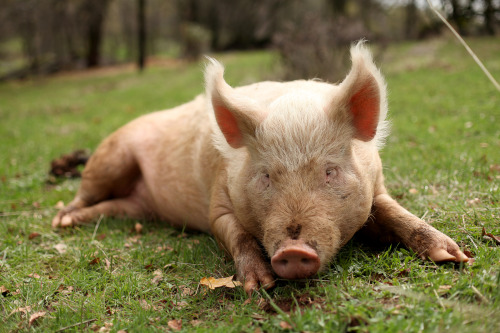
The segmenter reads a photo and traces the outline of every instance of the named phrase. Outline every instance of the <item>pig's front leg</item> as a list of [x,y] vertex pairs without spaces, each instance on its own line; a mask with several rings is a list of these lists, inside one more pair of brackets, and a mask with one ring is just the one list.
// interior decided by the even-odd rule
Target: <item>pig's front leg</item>
[[219,190],[215,190],[212,199],[210,211],[211,231],[222,248],[232,256],[236,266],[238,279],[244,283],[244,289],[250,297],[252,291],[257,289],[259,285],[267,289],[274,286],[274,280],[272,268],[265,258],[261,248],[256,240],[251,234],[244,230],[233,212],[232,205],[224,189],[219,188]]
[[366,226],[372,235],[376,235],[382,240],[396,242],[400,242],[417,253],[422,259],[429,259],[435,262],[444,262],[448,261],[463,262],[468,261],[468,257],[461,251],[456,243],[450,238],[436,229],[409,212],[400,205],[386,193],[382,193],[375,196],[374,201],[373,215],[374,219],[368,222]]

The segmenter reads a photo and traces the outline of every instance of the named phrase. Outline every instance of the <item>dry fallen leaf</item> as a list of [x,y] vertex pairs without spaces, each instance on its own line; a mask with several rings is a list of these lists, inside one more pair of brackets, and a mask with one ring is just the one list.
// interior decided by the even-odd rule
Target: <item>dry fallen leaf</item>
[[463,253],[469,258],[474,258],[474,256],[472,252],[468,250],[464,250]]
[[418,192],[418,190],[414,188],[410,188],[412,189],[409,189],[409,193],[412,194],[417,194]]
[[464,250],[463,253],[470,259],[467,262],[468,266],[472,266],[474,264],[475,260],[474,255],[471,251],[467,250]]
[[67,249],[67,245],[63,243],[59,243],[59,244],[54,245],[54,247],[58,252],[59,254],[63,254],[65,253]]
[[114,315],[112,314],[116,313],[116,309],[112,308],[108,306],[106,308],[106,313],[109,315]]
[[156,253],[164,251],[171,251],[175,250],[171,247],[167,245],[162,245],[164,246],[158,246],[154,252]]
[[100,263],[100,258],[98,257],[96,257],[88,263],[91,265],[95,265]]
[[484,227],[483,226],[482,232],[482,236],[485,237],[491,238],[493,240],[499,245],[500,245],[500,237],[498,236],[496,236],[490,233],[487,233]]
[[46,312],[44,311],[38,311],[40,312],[36,312],[31,315],[29,321],[29,326],[33,326],[31,325],[38,319],[44,316],[45,316]]
[[31,240],[40,236],[40,234],[36,232],[31,233],[28,237],[30,241]]
[[168,269],[172,269],[175,268],[175,265],[170,263],[171,264],[166,264],[163,268],[164,270]]
[[173,320],[168,321],[168,326],[172,329],[177,331],[182,329],[182,320],[177,320],[173,319]]
[[162,276],[155,276],[151,281],[151,283],[156,285],[163,279]]
[[27,306],[25,307],[21,307],[16,309],[11,312],[9,316],[13,314],[18,312],[22,312],[24,314],[28,314],[26,313],[31,311],[31,306]]
[[10,292],[6,287],[2,285],[1,287],[0,285],[0,294],[2,294],[2,296],[7,297],[10,293]]
[[151,279],[152,284],[153,284],[157,285],[163,278],[163,274],[162,270],[158,269],[153,272],[153,276],[154,276],[152,280]]
[[109,322],[106,322],[103,327],[102,327],[97,331],[100,332],[110,332],[113,326],[113,323]]
[[292,329],[292,326],[288,323],[285,321],[281,321],[280,323],[280,327],[283,329]]
[[201,325],[203,322],[204,321],[197,319],[193,319],[195,320],[191,320],[190,323],[191,325],[196,327],[197,326]]
[[265,317],[261,314],[254,312],[250,317],[255,320],[260,321],[265,321],[266,319],[266,317]]
[[39,279],[41,277],[36,273],[32,273],[28,275],[28,277],[35,278],[35,279]]
[[71,294],[73,292],[74,288],[73,286],[69,286],[65,289],[67,290],[62,290],[61,293],[65,295]]
[[111,263],[106,257],[104,261],[105,263],[105,268],[108,272],[109,271],[111,266]]
[[181,309],[187,307],[189,304],[185,301],[181,301],[177,302],[174,304],[175,308]]
[[452,287],[451,285],[441,285],[440,287],[439,285],[437,292],[441,294],[447,293]]
[[102,240],[106,238],[108,236],[105,234],[100,234],[95,237],[97,240]]
[[181,294],[184,296],[190,296],[194,295],[195,292],[191,288],[185,287],[183,289],[182,287]]
[[145,309],[143,310],[147,310],[151,309],[152,306],[149,304],[148,304],[146,300],[142,299],[140,301],[141,308]]
[[474,198],[472,199],[466,201],[468,202],[466,202],[468,206],[475,206],[481,203],[481,200],[478,198]]
[[206,278],[205,277],[201,279],[200,284],[203,285],[207,286],[211,289],[213,289],[221,287],[226,287],[233,288],[237,286],[242,286],[241,282],[237,281],[233,281],[233,279],[234,275],[224,278],[217,279],[212,277]]
[[129,241],[131,243],[139,243],[140,241],[141,235],[137,235],[130,237],[126,240]]

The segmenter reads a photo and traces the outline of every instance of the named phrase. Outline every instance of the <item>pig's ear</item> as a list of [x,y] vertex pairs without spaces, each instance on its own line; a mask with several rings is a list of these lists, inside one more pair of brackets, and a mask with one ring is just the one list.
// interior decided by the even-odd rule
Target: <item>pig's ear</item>
[[[378,130],[383,131],[387,111],[386,92],[386,86],[383,78],[381,74],[374,64],[372,58],[370,51],[363,44],[363,42],[359,42],[351,48],[352,69],[340,85],[340,93],[335,99],[334,103],[341,106],[347,111],[354,130],[354,137],[363,141],[369,141],[374,138]],[[381,137],[385,133],[379,133]]]
[[205,79],[207,96],[213,108],[217,124],[224,136],[228,144],[233,148],[241,148],[247,141],[255,136],[255,131],[258,125],[263,119],[262,115],[256,102],[250,98],[240,95],[231,87],[226,83],[223,77],[224,69],[222,65],[214,59],[207,57],[208,63],[205,72]]

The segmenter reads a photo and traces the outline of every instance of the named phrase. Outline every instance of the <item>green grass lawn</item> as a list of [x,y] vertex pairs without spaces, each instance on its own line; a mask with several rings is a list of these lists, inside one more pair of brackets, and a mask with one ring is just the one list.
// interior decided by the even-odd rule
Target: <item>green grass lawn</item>
[[[483,237],[482,229],[499,236],[500,130],[500,96],[465,51],[455,41],[442,39],[424,43],[411,43],[390,46],[380,63],[388,81],[392,132],[382,153],[388,190],[407,208],[453,238],[475,258],[472,265],[436,264],[420,260],[415,253],[397,245],[373,248],[353,239],[340,253],[330,268],[313,279],[301,281],[278,281],[274,290],[254,294],[250,303],[241,287],[209,290],[199,284],[203,277],[226,277],[235,273],[234,267],[209,235],[183,232],[158,223],[143,223],[142,233],[136,233],[134,220],[103,219],[97,224],[53,231],[49,225],[59,202],[69,203],[78,187],[79,179],[47,183],[50,160],[79,148],[93,150],[101,140],[115,129],[141,114],[174,106],[191,99],[203,90],[201,64],[150,67],[141,75],[130,69],[110,70],[78,75],[72,74],[26,82],[2,83],[0,87],[0,286],[0,331],[65,331],[98,330],[113,332],[162,331],[166,330],[240,332],[284,331],[435,332],[500,332],[500,249],[494,242]],[[226,64],[229,84],[237,85],[271,78],[279,71],[277,58],[268,52],[226,54],[219,58]],[[500,80],[500,43],[498,39],[476,39],[470,43],[496,78]],[[37,312],[40,318],[30,321]]]

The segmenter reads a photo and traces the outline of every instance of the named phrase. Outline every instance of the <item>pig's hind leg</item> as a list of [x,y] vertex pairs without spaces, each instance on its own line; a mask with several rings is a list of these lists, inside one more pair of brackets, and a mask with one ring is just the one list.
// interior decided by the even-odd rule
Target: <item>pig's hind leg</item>
[[89,160],[82,174],[82,181],[79,189],[74,199],[53,218],[52,227],[65,227],[95,221],[100,215],[118,217],[145,218],[148,214],[145,205],[146,189],[141,177],[140,169],[133,155],[116,133],[103,142]]
[[450,261],[461,262],[468,261],[467,257],[453,240],[406,210],[402,207],[386,193],[382,193],[375,196],[372,214],[373,218],[368,221],[362,229],[363,234],[368,234],[382,241],[395,242],[400,242],[417,253],[423,259],[429,259],[435,262],[443,262]]

